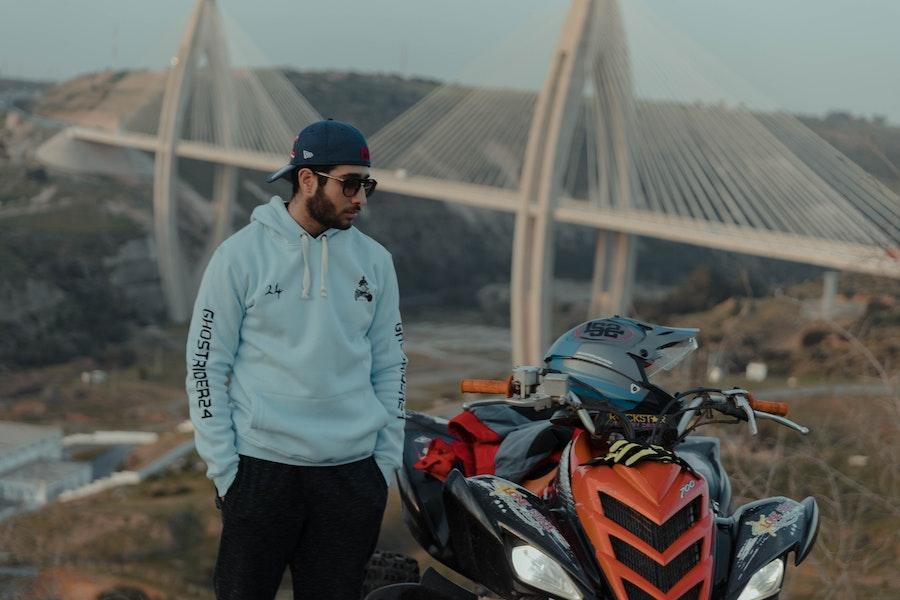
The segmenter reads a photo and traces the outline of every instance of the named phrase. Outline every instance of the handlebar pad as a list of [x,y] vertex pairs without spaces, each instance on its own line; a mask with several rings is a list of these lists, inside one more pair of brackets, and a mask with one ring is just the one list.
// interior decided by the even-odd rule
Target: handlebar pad
[[788,413],[788,403],[778,402],[761,401],[750,399],[748,404],[755,410],[781,416],[786,416]]
[[492,394],[503,395],[509,397],[511,396],[511,380],[495,380],[473,379],[465,379],[460,381],[460,392],[465,393]]

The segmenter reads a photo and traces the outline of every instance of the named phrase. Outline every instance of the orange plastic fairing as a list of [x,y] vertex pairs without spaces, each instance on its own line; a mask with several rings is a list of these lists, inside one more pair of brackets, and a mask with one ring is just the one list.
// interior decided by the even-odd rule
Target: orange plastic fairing
[[573,446],[570,456],[571,486],[579,519],[596,552],[596,559],[617,599],[625,600],[629,597],[627,590],[637,588],[656,600],[677,600],[689,592],[698,591],[697,598],[709,598],[713,568],[713,541],[714,517],[710,511],[706,481],[673,464],[645,460],[631,467],[584,464],[594,455],[585,435],[581,435]]

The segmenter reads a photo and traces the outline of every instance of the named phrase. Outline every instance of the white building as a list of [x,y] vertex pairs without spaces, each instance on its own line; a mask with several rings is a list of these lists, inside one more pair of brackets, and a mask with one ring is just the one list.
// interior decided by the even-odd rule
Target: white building
[[92,468],[89,463],[62,461],[62,432],[60,428],[0,421],[0,504],[7,505],[14,503],[26,509],[33,509],[55,499],[64,491],[85,485],[92,480]]
[[56,427],[34,425],[5,421],[0,421],[0,474],[33,461],[41,459],[62,459],[62,430]]
[[89,463],[51,460],[39,460],[0,474],[0,496],[6,500],[20,502],[25,508],[36,508],[55,499],[63,492],[86,485],[92,480],[92,467]]

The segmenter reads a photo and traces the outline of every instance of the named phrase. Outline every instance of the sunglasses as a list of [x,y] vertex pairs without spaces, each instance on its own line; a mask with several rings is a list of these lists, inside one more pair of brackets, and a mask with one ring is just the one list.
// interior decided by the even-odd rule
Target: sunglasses
[[342,186],[343,195],[348,198],[354,198],[362,187],[367,197],[371,197],[373,195],[377,185],[377,180],[370,178],[351,177],[343,178],[336,177],[325,173],[315,171],[314,174],[341,182]]

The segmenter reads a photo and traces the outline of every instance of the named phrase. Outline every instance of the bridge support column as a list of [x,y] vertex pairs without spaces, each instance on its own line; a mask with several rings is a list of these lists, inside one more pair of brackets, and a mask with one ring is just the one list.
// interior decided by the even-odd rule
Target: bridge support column
[[[237,114],[234,102],[235,92],[231,84],[230,65],[226,43],[218,11],[214,7],[210,12],[210,30],[208,38],[207,51],[208,61],[215,92],[213,100],[217,130],[222,139],[218,140],[226,151],[234,147],[234,130],[237,120]],[[213,223],[202,260],[198,262],[193,278],[194,287],[190,290],[192,298],[196,293],[204,270],[214,251],[231,233],[233,216],[237,195],[238,171],[236,166],[216,164],[215,169],[212,196],[214,211]]]
[[187,280],[178,234],[177,207],[174,201],[177,175],[177,162],[176,147],[180,137],[190,83],[195,69],[196,57],[201,40],[205,14],[210,4],[205,0],[198,0],[192,12],[177,55],[173,58],[162,106],[158,131],[158,145],[155,158],[153,194],[154,228],[160,274],[169,317],[176,322],[186,321],[190,312],[187,288]]
[[602,315],[618,314],[625,315],[630,312],[631,298],[636,258],[636,239],[632,235],[616,232],[601,231],[597,233],[591,300],[588,318],[593,318]]
[[538,98],[530,130],[522,177],[521,202],[517,214],[514,238],[511,280],[511,310],[512,356],[514,364],[539,364],[549,342],[552,315],[552,290],[554,253],[553,211],[559,194],[561,167],[568,158],[567,153],[580,106],[585,79],[584,58],[586,54],[594,5],[593,0],[573,0],[543,87]]
[[835,312],[839,273],[835,271],[826,271],[823,276],[823,290],[821,302],[821,312],[822,318],[827,319],[833,318]]
[[[633,204],[632,197],[636,175],[631,157],[630,133],[634,112],[633,87],[624,30],[618,4],[615,0],[603,0],[604,9],[601,34],[597,36],[598,47],[594,67],[593,90],[598,107],[596,120],[598,155],[600,176],[598,200],[602,206],[626,208]],[[591,301],[588,318],[611,314],[627,314],[630,307],[636,257],[636,239],[634,235],[600,230],[597,235]]]
[[210,74],[216,90],[213,108],[218,129],[225,139],[219,141],[227,149],[231,144],[235,116],[226,46],[217,8],[213,0],[197,0],[182,38],[178,53],[173,59],[166,86],[160,117],[154,169],[153,199],[154,227],[160,274],[169,318],[177,323],[188,320],[199,277],[211,253],[229,232],[236,194],[237,168],[230,165],[216,165],[213,188],[214,217],[207,248],[198,265],[199,272],[189,272],[179,239],[176,184],[178,176],[177,147],[180,141],[185,112],[200,56],[204,51],[208,59]]

